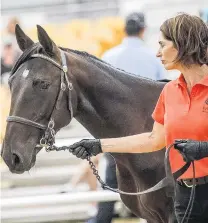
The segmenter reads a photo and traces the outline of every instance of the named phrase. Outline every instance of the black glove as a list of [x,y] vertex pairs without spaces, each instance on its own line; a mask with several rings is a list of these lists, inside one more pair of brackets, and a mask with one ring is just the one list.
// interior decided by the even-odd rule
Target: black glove
[[86,139],[82,140],[69,146],[68,148],[72,153],[73,154],[77,156],[77,157],[82,159],[86,159],[87,155],[92,156],[92,155],[95,156],[100,153],[102,153],[101,144],[99,139]]
[[183,160],[186,162],[194,161],[195,160],[199,160],[205,157],[208,157],[208,142],[197,141],[191,140],[175,140],[174,145],[175,149],[176,149],[180,152],[183,157]]

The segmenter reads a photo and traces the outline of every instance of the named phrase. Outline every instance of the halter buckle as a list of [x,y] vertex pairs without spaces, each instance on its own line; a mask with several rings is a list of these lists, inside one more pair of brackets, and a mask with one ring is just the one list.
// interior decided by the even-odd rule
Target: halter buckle
[[73,86],[71,82],[69,82],[68,85],[69,90],[73,90]]
[[45,138],[41,138],[40,141],[40,146],[43,148],[49,145],[47,145],[47,140]]
[[48,124],[48,128],[51,129],[55,128],[54,127],[54,123],[55,124],[53,120],[54,119],[51,119]]
[[66,90],[66,86],[65,83],[62,82],[61,85],[61,90],[65,91]]
[[67,73],[68,69],[66,65],[63,65],[63,69],[64,73]]
[[183,184],[188,188],[192,188],[193,186],[193,184],[186,184],[188,183],[184,180],[182,180]]

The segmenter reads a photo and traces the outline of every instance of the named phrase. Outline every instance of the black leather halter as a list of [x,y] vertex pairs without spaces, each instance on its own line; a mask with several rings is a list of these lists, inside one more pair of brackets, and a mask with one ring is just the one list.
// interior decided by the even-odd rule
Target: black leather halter
[[60,88],[55,106],[50,118],[48,125],[44,125],[25,118],[24,117],[16,116],[8,116],[7,121],[8,122],[15,122],[23,124],[37,128],[42,130],[46,130],[43,136],[40,140],[40,144],[36,147],[41,147],[46,149],[48,151],[53,148],[55,141],[55,132],[54,127],[55,123],[53,118],[55,110],[59,109],[58,108],[64,92],[68,87],[69,91],[69,103],[68,101],[71,118],[72,120],[73,116],[73,110],[71,98],[71,91],[73,90],[73,86],[71,82],[69,80],[67,75],[68,67],[67,69],[66,58],[64,53],[61,49],[60,52],[62,62],[62,66],[54,60],[42,54],[34,54],[29,57],[32,58],[41,58],[50,62],[60,69],[61,71],[61,75]]

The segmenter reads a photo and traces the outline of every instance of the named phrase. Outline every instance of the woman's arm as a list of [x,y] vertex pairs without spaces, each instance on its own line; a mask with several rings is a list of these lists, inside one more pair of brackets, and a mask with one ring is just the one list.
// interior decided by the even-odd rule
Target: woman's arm
[[159,123],[155,122],[153,126],[153,128],[152,132],[148,133],[144,133],[131,136],[117,138],[99,139],[85,139],[71,145],[68,148],[71,152],[79,158],[86,159],[88,155],[92,155],[96,156],[98,154],[103,152],[120,153],[146,153],[150,152],[157,151],[165,147],[165,137],[164,126]]
[[118,138],[100,139],[101,144],[101,148],[103,152],[108,152],[117,153],[115,152],[122,153],[146,153],[150,152],[157,151],[165,147],[165,137],[164,126],[158,122],[154,122],[152,132],[144,133],[131,136],[124,137]]

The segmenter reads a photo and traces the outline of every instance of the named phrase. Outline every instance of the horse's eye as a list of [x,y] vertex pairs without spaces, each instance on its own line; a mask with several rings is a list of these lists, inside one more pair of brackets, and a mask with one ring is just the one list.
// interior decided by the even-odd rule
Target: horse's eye
[[50,84],[50,82],[44,80],[38,79],[34,79],[33,81],[33,85],[32,83],[33,87],[38,87],[36,88],[43,89],[44,90],[49,88]]

